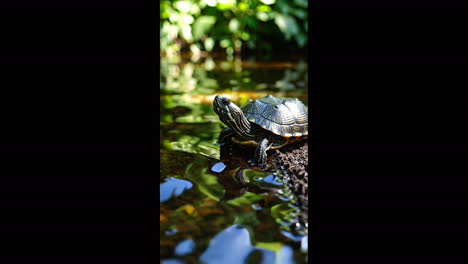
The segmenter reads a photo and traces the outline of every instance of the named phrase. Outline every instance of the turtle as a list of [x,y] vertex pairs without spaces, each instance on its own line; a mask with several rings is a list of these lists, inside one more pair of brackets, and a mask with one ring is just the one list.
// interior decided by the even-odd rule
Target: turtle
[[248,163],[261,169],[265,168],[267,164],[267,151],[271,149],[277,149],[297,141],[307,139],[308,133],[308,108],[298,98],[277,98],[271,95],[255,100],[250,100],[241,108],[231,102],[229,98],[216,95],[213,102],[213,109],[220,119],[227,127],[221,132],[219,141],[223,143],[230,139],[235,143],[242,145],[255,146],[253,158]]

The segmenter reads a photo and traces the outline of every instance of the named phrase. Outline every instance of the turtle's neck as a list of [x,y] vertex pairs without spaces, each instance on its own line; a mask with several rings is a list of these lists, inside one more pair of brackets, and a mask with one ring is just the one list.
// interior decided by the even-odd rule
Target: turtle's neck
[[254,137],[251,131],[252,126],[243,113],[241,113],[239,120],[236,120],[236,122],[231,123],[230,126],[241,139],[248,140],[252,139]]

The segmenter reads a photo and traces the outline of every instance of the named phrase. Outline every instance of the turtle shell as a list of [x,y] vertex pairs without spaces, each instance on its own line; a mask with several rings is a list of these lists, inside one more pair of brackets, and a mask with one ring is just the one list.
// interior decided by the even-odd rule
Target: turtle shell
[[249,121],[256,124],[269,131],[280,136],[287,137],[293,137],[308,136],[308,109],[298,98],[288,99],[283,99],[274,97],[270,95],[265,97],[258,99],[249,102],[241,108]]

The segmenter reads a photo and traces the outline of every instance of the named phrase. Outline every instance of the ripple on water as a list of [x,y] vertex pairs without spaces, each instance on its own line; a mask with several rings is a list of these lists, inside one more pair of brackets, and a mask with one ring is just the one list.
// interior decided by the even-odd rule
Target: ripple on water
[[257,204],[252,204],[252,206],[251,206],[254,210],[258,210],[259,211],[263,209],[264,208]]
[[274,185],[279,186],[283,185],[283,182],[279,181],[278,182],[278,178],[271,174],[267,176],[262,180],[266,183]]
[[170,228],[171,229],[165,231],[165,235],[171,236],[177,234],[178,230],[176,227],[174,227]]

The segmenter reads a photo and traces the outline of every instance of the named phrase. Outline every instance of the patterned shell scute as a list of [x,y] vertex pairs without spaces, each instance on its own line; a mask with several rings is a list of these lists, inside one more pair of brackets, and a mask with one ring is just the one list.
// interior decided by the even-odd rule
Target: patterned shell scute
[[242,109],[248,120],[259,125],[265,129],[278,135],[287,137],[294,136],[303,136],[308,135],[308,109],[301,101],[296,98],[294,99],[284,99],[276,98],[270,95],[266,97],[249,102],[241,108]]

